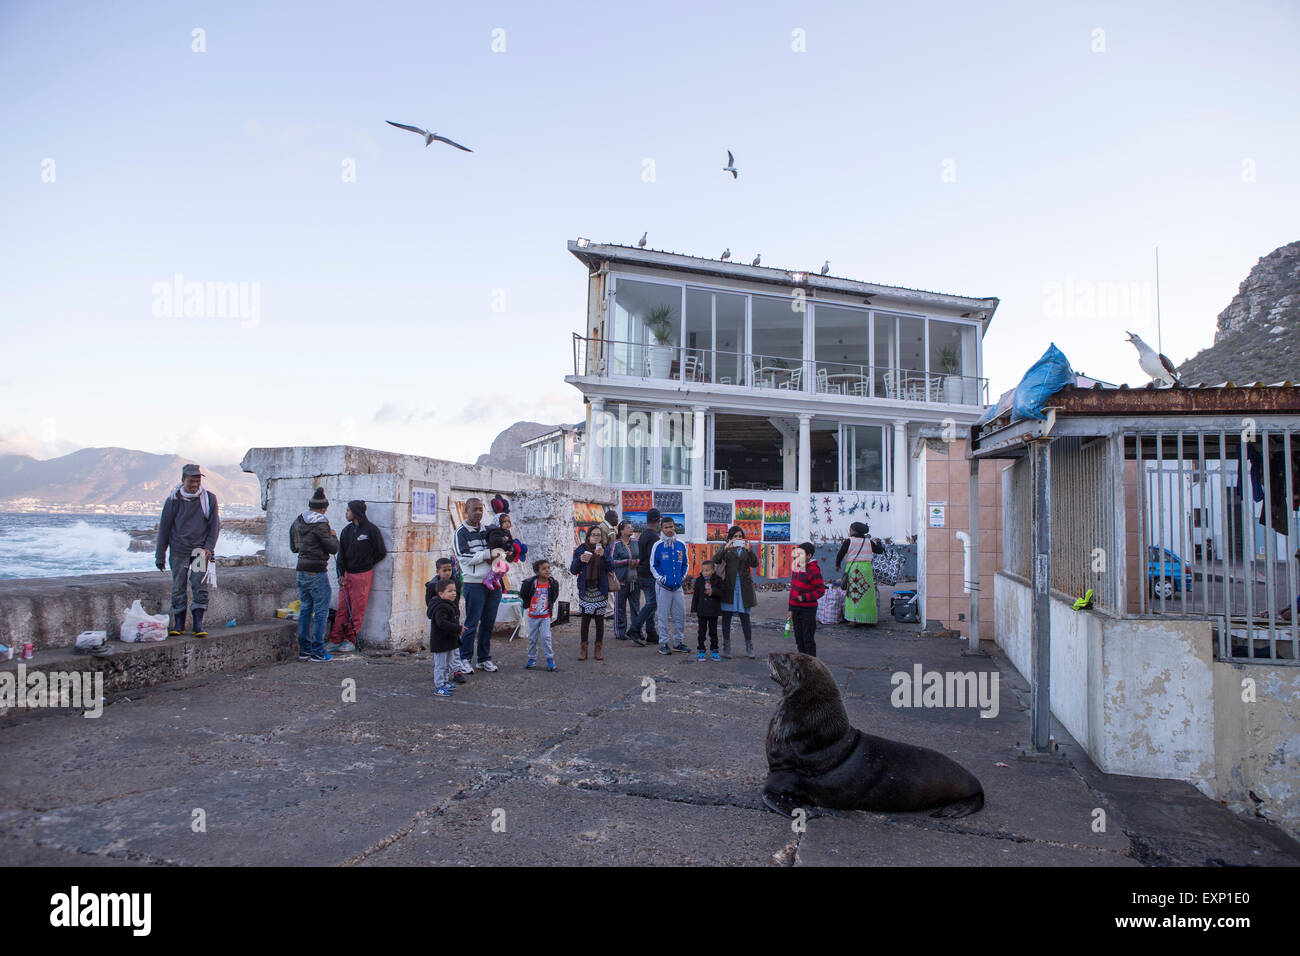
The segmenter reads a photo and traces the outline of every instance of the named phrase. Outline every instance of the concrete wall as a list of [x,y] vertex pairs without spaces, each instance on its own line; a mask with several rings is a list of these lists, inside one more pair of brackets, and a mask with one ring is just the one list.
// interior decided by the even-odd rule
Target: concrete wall
[[[427,641],[428,625],[423,598],[425,583],[434,576],[436,560],[454,551],[455,509],[448,506],[476,495],[486,501],[498,491],[510,501],[516,538],[529,545],[528,562],[542,558],[556,562],[562,601],[577,597],[567,568],[574,546],[574,501],[595,502],[607,507],[615,505],[615,491],[608,486],[347,446],[250,448],[240,467],[258,476],[267,517],[267,565],[294,568],[297,557],[288,549],[289,528],[296,516],[305,510],[316,487],[322,488],[331,503],[326,515],[337,534],[344,526],[347,500],[365,499],[369,518],[382,532],[391,557],[376,567],[369,607],[360,638],[366,646],[407,647]],[[430,524],[412,519],[411,488],[430,488],[437,493],[437,519]],[[510,582],[515,588],[532,569],[521,565],[512,568]],[[333,561],[328,570],[336,604],[338,591]],[[495,520],[488,508],[485,523]]]
[[[1264,815],[1300,838],[1300,668],[1277,664],[1215,661],[1209,622],[1192,620],[1119,619],[1098,611],[1073,611],[1071,598],[1054,592],[1051,603],[1051,710],[1104,772],[1189,781],[1208,796],[1226,801],[1237,810]],[[1031,589],[1027,582],[1000,572],[995,583],[995,638],[1022,675],[1030,674]],[[1255,701],[1242,701],[1244,677],[1255,681]]]
[[[124,613],[138,598],[149,614],[170,613],[171,572],[144,572],[124,574],[104,574],[0,581],[0,642],[13,646],[30,640],[38,650],[74,646],[77,634],[87,630],[106,630],[112,640],[118,639]],[[205,621],[210,631],[220,630],[232,617],[242,624],[275,619],[275,610],[298,598],[293,573],[262,567],[222,568],[218,566],[218,589],[209,592],[209,611]]]

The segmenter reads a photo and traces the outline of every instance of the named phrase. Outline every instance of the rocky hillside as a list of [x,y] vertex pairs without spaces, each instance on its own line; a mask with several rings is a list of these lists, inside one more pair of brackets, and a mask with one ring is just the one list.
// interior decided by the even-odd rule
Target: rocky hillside
[[1300,240],[1281,247],[1262,257],[1239,287],[1238,293],[1218,317],[1214,345],[1191,358],[1178,369],[1184,384],[1219,384],[1228,381],[1238,384],[1285,381],[1300,382]]
[[[42,460],[23,455],[0,455],[0,511],[111,512],[148,515],[159,508],[164,497],[179,483],[181,468],[188,460],[174,455],[153,454],[120,448],[88,448],[57,458]],[[256,477],[243,473],[237,465],[204,465],[205,485],[216,495],[225,514],[260,513],[260,493]]]
[[555,429],[558,425],[533,422],[517,422],[501,432],[493,441],[487,454],[479,455],[475,465],[493,467],[522,472],[526,470],[526,456],[520,443]]

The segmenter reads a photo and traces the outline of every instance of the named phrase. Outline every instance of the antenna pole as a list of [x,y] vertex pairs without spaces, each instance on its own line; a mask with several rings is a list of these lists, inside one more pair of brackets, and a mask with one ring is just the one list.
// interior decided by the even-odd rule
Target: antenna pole
[[1155,249],[1156,302],[1157,312],[1157,339],[1158,341],[1157,354],[1163,354],[1161,327],[1160,300],[1159,267],[1158,245]]

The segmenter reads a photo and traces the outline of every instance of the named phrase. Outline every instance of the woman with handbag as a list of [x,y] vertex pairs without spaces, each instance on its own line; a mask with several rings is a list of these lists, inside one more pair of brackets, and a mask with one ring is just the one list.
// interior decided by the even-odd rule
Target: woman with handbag
[[604,615],[610,589],[611,567],[601,528],[597,525],[588,530],[585,542],[574,550],[569,572],[577,576],[578,604],[581,615],[581,640],[579,660],[587,660],[589,634],[591,622],[595,621],[596,634],[594,652],[594,660],[603,660]]
[[[628,621],[639,612],[641,596],[636,573],[639,557],[638,543],[633,537],[634,526],[630,520],[622,520],[617,527],[617,536],[610,549],[610,559],[614,574],[620,585],[615,597],[615,640],[628,640]],[[633,636],[631,640],[643,647],[645,642]],[[628,610],[630,604],[630,616]]]
[[883,547],[878,540],[869,538],[869,526],[863,522],[853,522],[850,527],[850,535],[842,544],[836,556],[835,571],[839,571],[842,563],[845,569],[845,594],[844,619],[856,625],[876,624],[878,620],[877,593],[873,571],[873,559],[875,554],[883,553]]
[[738,525],[734,525],[728,531],[726,544],[714,555],[715,566],[725,581],[722,590],[722,658],[731,659],[730,646],[732,616],[739,615],[745,642],[746,656],[751,659],[755,656],[753,647],[750,609],[757,604],[752,570],[758,567],[757,557],[746,541],[743,529]]

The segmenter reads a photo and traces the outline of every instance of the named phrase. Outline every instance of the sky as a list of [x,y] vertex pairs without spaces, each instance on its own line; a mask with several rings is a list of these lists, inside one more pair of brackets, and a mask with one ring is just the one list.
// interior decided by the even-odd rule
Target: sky
[[[814,271],[829,257],[835,276],[1002,300],[983,343],[991,396],[1010,388],[1053,341],[1079,371],[1112,382],[1144,382],[1125,330],[1156,344],[1155,251],[1159,247],[1162,349],[1177,363],[1212,344],[1216,318],[1259,257],[1300,237],[1300,3],[616,3],[42,2],[0,2],[0,314],[7,358],[0,367],[0,450],[49,457],[82,447],[114,445],[228,464],[253,445],[344,443],[470,462],[514,420],[580,421],[581,395],[563,382],[586,307],[585,269],[565,249],[576,236],[689,252]],[[164,292],[180,282],[244,283],[244,317],[187,313]],[[387,119],[429,128],[473,148],[468,154],[385,125]],[[727,148],[735,153],[739,180],[721,171]]]

